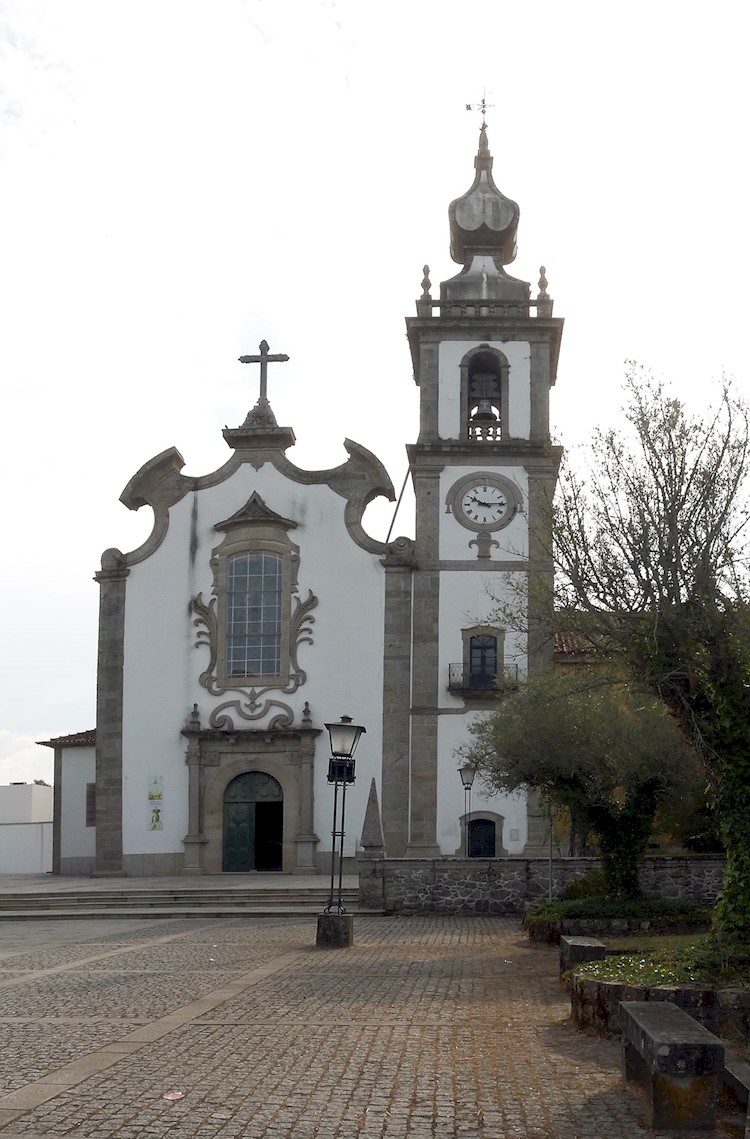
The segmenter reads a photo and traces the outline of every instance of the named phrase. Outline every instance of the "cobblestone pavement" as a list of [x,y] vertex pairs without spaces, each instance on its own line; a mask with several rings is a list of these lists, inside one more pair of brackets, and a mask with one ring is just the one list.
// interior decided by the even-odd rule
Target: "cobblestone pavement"
[[[422,1139],[626,1139],[663,1133],[645,1131],[643,1107],[636,1093],[621,1084],[617,1043],[580,1035],[568,1023],[568,1001],[557,984],[557,950],[530,946],[515,918],[386,918],[357,916],[354,947],[346,950],[315,950],[315,919],[261,918],[37,923],[35,934],[0,923],[0,1139],[75,1136],[100,1139]],[[743,1135],[734,1123],[722,1123],[715,1136]],[[185,1093],[178,1100],[163,1099],[171,1091]]]

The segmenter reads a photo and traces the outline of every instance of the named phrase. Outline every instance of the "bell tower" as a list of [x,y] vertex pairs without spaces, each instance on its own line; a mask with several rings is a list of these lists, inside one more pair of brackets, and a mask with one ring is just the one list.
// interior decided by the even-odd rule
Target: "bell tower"
[[[512,680],[551,662],[551,615],[546,611],[552,574],[550,508],[561,454],[549,437],[549,389],[555,381],[563,321],[554,317],[543,268],[537,298],[531,299],[529,283],[511,276],[505,268],[515,260],[519,207],[495,186],[486,126],[482,123],[471,188],[449,205],[450,251],[461,271],[441,284],[439,299],[433,300],[427,265],[415,317],[406,319],[415,380],[420,390],[420,437],[408,450],[416,501],[416,536],[410,564],[409,691],[408,732],[398,733],[386,710],[383,796],[388,856],[432,857],[450,853],[459,816],[464,829],[456,753],[477,713],[497,704],[499,682]],[[532,854],[539,845],[540,821],[530,809],[528,821],[514,826],[511,806],[496,799],[493,815],[501,821],[496,853]],[[399,765],[400,748],[408,762]],[[386,654],[386,691],[390,662]]]

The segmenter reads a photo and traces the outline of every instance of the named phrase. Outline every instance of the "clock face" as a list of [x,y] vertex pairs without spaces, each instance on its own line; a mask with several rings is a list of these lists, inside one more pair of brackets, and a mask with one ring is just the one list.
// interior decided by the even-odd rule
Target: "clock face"
[[479,472],[462,478],[449,491],[447,499],[448,508],[463,526],[476,531],[500,529],[512,520],[521,503],[521,493],[514,483],[504,477],[487,472]]
[[464,490],[460,497],[460,508],[463,515],[473,523],[489,528],[498,525],[508,511],[508,497],[497,485],[488,482],[473,484]]

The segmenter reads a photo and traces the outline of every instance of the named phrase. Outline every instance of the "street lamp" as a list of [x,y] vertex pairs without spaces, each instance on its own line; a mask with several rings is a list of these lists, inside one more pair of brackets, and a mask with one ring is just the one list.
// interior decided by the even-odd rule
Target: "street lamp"
[[471,792],[473,784],[477,771],[476,765],[467,760],[458,770],[464,790],[465,802],[465,857],[469,858],[469,819],[471,811]]
[[[346,786],[355,782],[354,754],[360,738],[366,731],[365,727],[353,723],[350,716],[341,716],[340,722],[324,725],[328,731],[330,743],[330,754],[328,774],[328,782],[334,785],[334,794],[331,861],[331,878],[329,898],[324,913],[329,914],[334,910],[340,915],[346,913],[342,900],[342,886],[344,851]],[[338,887],[337,896],[334,888],[336,839],[340,839]],[[341,810],[340,827],[337,829],[339,786],[341,786]]]

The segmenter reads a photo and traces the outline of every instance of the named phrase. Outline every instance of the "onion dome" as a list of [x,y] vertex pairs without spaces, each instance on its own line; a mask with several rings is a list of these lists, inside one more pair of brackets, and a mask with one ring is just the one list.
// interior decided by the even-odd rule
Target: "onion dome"
[[474,161],[476,173],[474,181],[467,193],[451,202],[449,209],[451,258],[464,266],[462,272],[442,286],[443,295],[450,299],[468,299],[473,297],[500,300],[525,299],[529,294],[529,285],[506,274],[503,267],[514,260],[516,253],[516,234],[520,213],[518,205],[500,192],[492,177],[493,159],[489,150],[486,127],[483,122],[480,131],[478,151]]

